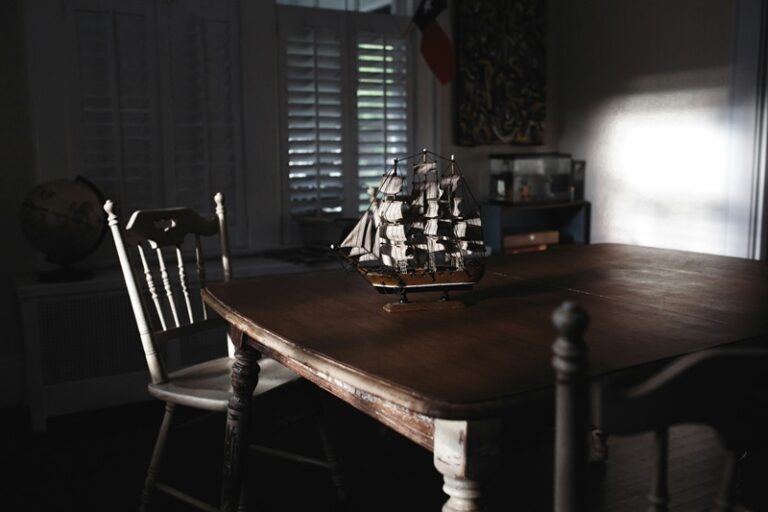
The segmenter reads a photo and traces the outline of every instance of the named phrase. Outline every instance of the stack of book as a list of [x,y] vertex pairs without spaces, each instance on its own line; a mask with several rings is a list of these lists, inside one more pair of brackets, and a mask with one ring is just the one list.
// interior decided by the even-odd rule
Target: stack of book
[[559,244],[559,231],[537,231],[539,232],[518,233],[503,235],[503,245],[505,254],[515,254],[529,252],[543,251],[547,249],[549,245]]

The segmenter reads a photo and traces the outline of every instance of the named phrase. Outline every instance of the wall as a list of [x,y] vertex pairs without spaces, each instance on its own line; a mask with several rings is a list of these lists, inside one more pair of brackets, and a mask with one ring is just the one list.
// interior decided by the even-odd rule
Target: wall
[[[552,21],[559,35],[555,55],[558,74],[558,145],[561,150],[582,156],[587,162],[587,196],[593,203],[593,242],[616,242],[745,256],[747,251],[727,247],[727,239],[747,226],[745,219],[734,218],[729,212],[729,189],[735,181],[733,173],[747,173],[745,168],[731,168],[731,113],[736,4],[728,0],[692,0],[629,2],[598,0],[577,3],[554,0],[557,11]],[[737,190],[735,196],[747,197],[750,190]]]
[[22,380],[21,331],[18,305],[13,286],[13,279],[17,272],[29,268],[29,262],[35,258],[24,241],[19,226],[19,212],[21,200],[26,192],[32,188],[34,180],[32,148],[29,123],[29,102],[27,90],[22,12],[22,0],[7,0],[0,3],[0,161],[2,165],[0,172],[0,230],[3,234],[3,248],[0,252],[0,321],[3,333],[0,337],[0,405],[16,402],[23,396],[24,385]]

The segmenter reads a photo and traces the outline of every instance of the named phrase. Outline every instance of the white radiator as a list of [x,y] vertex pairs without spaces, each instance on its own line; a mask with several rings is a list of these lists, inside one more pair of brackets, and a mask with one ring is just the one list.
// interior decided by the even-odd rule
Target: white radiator
[[[24,332],[28,398],[33,428],[38,431],[45,429],[47,417],[56,415],[117,405],[149,399],[146,389],[149,378],[132,311],[121,275],[109,270],[88,281],[52,284],[41,284],[31,277],[17,280],[16,287],[21,307]],[[201,332],[197,336],[166,346],[166,361],[170,370],[227,354],[224,332]],[[254,259],[235,263],[238,277],[275,273],[289,273],[307,269],[298,265],[266,259]]]

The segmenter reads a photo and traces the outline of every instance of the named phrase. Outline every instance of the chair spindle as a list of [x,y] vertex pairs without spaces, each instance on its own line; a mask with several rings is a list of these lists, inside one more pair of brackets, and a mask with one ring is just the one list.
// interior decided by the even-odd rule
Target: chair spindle
[[223,281],[230,281],[232,277],[229,248],[229,243],[225,212],[224,196],[220,192],[215,195],[214,199],[216,204],[216,213],[219,223],[219,230],[222,252]]
[[734,501],[733,496],[735,485],[735,478],[738,460],[735,452],[730,449],[726,451],[722,478],[716,502],[716,506],[715,510],[718,512],[729,512],[734,510]]
[[189,321],[189,323],[194,323],[194,317],[189,293],[189,289],[182,252],[180,246],[176,246],[176,252],[177,262],[180,284],[184,298],[187,310]]
[[[206,288],[206,274],[204,262],[204,258],[201,240],[199,235],[195,235],[195,249],[196,267],[198,275],[200,287],[201,290]],[[201,296],[202,313],[203,319],[207,319],[207,309],[204,301]]]
[[173,318],[176,327],[180,327],[180,324],[177,311],[169,276],[162,252],[161,247],[156,247],[158,262],[164,287]]
[[161,326],[164,331],[168,329],[165,320],[163,311],[157,291],[145,253],[140,242],[137,246],[142,264],[143,270],[149,291],[155,307]]
[[656,454],[656,470],[648,497],[649,501],[649,512],[667,512],[669,504],[668,479],[668,456],[669,434],[668,428],[663,428],[655,431],[654,437]]

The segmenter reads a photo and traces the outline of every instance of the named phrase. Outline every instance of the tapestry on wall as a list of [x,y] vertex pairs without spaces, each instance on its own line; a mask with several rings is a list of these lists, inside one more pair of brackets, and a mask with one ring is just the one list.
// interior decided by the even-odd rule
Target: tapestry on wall
[[545,119],[546,42],[545,38],[546,0],[514,0],[499,2],[476,0],[459,0],[456,13],[456,39],[458,71],[457,94],[457,144],[464,145],[517,144],[522,145],[542,144]]

